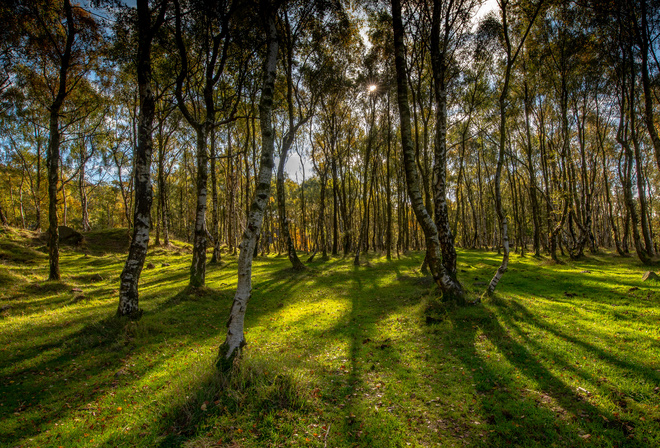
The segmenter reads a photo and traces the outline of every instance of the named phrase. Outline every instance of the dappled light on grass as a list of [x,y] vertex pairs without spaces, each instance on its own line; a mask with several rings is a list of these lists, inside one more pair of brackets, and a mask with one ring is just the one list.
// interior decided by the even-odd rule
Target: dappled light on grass
[[[0,438],[10,446],[309,446],[550,446],[652,446],[659,443],[660,365],[660,287],[640,281],[644,267],[609,255],[594,256],[578,262],[549,266],[530,257],[512,257],[509,273],[495,297],[478,306],[450,309],[439,319],[427,323],[426,306],[436,300],[433,284],[420,274],[421,252],[390,262],[369,253],[369,266],[354,267],[350,257],[314,261],[305,272],[292,272],[285,257],[259,257],[254,264],[254,289],[246,324],[247,347],[239,367],[226,377],[213,368],[236,282],[235,259],[225,254],[222,265],[209,268],[206,289],[187,289],[189,255],[180,244],[171,250],[151,249],[148,261],[156,267],[144,270],[141,306],[146,310],[139,323],[114,318],[121,259],[112,254],[84,256],[72,250],[62,252],[63,282],[46,283],[43,259],[35,264],[1,266],[3,276],[12,280],[1,294]],[[470,251],[459,253],[459,277],[470,294],[479,294],[498,260],[494,253]]]

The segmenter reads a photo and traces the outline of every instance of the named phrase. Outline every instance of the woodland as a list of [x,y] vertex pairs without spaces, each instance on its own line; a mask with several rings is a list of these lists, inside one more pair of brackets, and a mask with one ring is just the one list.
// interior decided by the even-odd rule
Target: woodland
[[660,288],[658,274],[660,158],[660,3],[656,0],[88,0],[6,0],[0,4],[0,234],[0,446],[295,447],[564,446],[643,447],[660,445]]

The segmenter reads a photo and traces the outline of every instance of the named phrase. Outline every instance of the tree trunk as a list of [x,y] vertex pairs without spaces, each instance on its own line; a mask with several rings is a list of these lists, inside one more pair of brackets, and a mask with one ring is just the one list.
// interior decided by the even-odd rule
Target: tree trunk
[[158,192],[159,210],[160,214],[157,218],[161,223],[161,227],[163,235],[163,244],[168,247],[169,244],[169,226],[167,208],[168,201],[167,188],[165,176],[165,164],[164,160],[166,147],[163,141],[162,130],[161,131],[161,136],[158,149]]
[[49,213],[49,280],[60,280],[59,257],[59,240],[57,206],[57,196],[59,180],[60,156],[60,144],[61,138],[59,126],[59,115],[65,98],[67,94],[67,77],[70,64],[73,43],[75,38],[76,31],[74,26],[72,10],[69,0],[65,0],[64,5],[67,22],[67,37],[64,51],[60,59],[58,92],[49,109],[49,141],[47,157],[48,173]]
[[620,242],[618,227],[615,222],[614,215],[613,207],[611,198],[609,180],[609,176],[607,172],[606,161],[605,153],[603,148],[603,173],[605,196],[606,201],[608,208],[608,219],[613,236],[616,249],[617,253],[621,256],[625,256],[625,253],[622,248]]
[[[619,125],[617,130],[616,139],[621,146],[623,154],[624,168],[621,177],[625,206],[631,221],[632,229],[633,243],[638,257],[643,264],[648,264],[650,260],[647,253],[642,245],[641,238],[639,234],[639,219],[632,191],[632,181],[633,151],[630,146],[629,135],[629,131],[633,136],[636,131],[634,118],[636,113],[634,102],[634,81],[635,73],[631,66],[630,72],[625,72],[621,75],[620,84],[620,96]],[[626,83],[626,76],[631,75],[631,81],[629,91]],[[626,65],[627,61],[624,52],[624,68],[628,68]]]
[[237,288],[227,324],[228,329],[226,339],[219,348],[218,367],[225,371],[232,367],[234,358],[240,356],[241,348],[246,344],[244,333],[244,320],[247,304],[251,296],[252,284],[252,263],[254,251],[263,220],[264,213],[270,196],[270,189],[273,166],[274,140],[274,134],[271,115],[278,56],[278,36],[275,20],[276,11],[272,11],[269,4],[266,11],[262,11],[266,16],[267,51],[264,69],[264,77],[260,105],[260,119],[262,139],[262,151],[258,178],[256,182],[255,192],[243,238],[238,263],[238,279]]
[[211,263],[217,263],[221,260],[220,247],[219,216],[219,209],[216,166],[216,156],[217,152],[216,148],[215,129],[211,133],[210,158],[211,156],[210,165],[211,177],[212,199],[213,208],[212,209],[212,217],[211,234],[213,241],[213,251],[211,261]]
[[226,197],[227,199],[227,203],[226,207],[229,211],[227,223],[227,237],[228,251],[234,256],[236,252],[235,241],[236,226],[235,199],[235,174],[232,150],[231,127],[229,127],[227,133],[227,187],[228,193]]
[[649,42],[647,8],[646,0],[641,0],[641,26],[638,34],[641,57],[641,66],[642,84],[644,96],[645,116],[644,114],[645,122],[654,150],[655,157],[658,168],[660,169],[660,137],[655,127],[655,123],[653,101],[653,94],[651,90],[651,83],[649,75],[648,64]]
[[206,211],[207,194],[208,164],[208,155],[206,146],[207,138],[206,140],[207,133],[212,127],[212,123],[207,123],[197,128],[196,158],[197,166],[196,188],[197,196],[193,242],[193,250],[189,284],[192,287],[201,287],[205,285],[206,252],[207,244]]
[[457,256],[454,244],[454,238],[451,231],[446,196],[446,169],[447,149],[446,145],[447,129],[447,115],[446,66],[445,51],[441,51],[446,45],[441,45],[440,38],[440,24],[442,12],[442,0],[434,0],[432,19],[431,42],[431,57],[433,76],[433,86],[435,101],[436,122],[435,127],[435,143],[433,173],[434,181],[433,195],[435,216],[435,223],[441,248],[443,265],[456,284],[456,270]]
[[79,188],[80,200],[81,212],[82,230],[86,232],[92,229],[91,228],[89,220],[88,205],[88,199],[85,182],[85,174],[86,156],[84,153],[84,140],[83,143],[83,148],[81,148],[81,165],[79,169]]
[[503,36],[505,41],[506,61],[505,73],[502,88],[499,99],[500,118],[499,129],[500,133],[499,138],[498,157],[495,176],[495,209],[500,225],[501,242],[503,249],[503,257],[502,262],[488,286],[486,292],[488,295],[494,293],[496,287],[503,275],[508,270],[509,252],[508,227],[508,220],[503,208],[501,192],[501,173],[503,166],[506,141],[506,113],[508,101],[508,93],[513,66],[518,55],[529,33],[533,23],[541,8],[542,2],[537,3],[533,16],[531,17],[514,53],[512,55],[512,47],[509,34],[507,11],[506,12],[507,2],[498,2],[501,10]]
[[334,256],[338,255],[339,241],[339,227],[338,212],[339,214],[338,205],[338,183],[336,162],[335,157],[335,152],[333,148],[332,155],[332,159],[331,164],[332,168],[333,194],[333,232],[332,255]]
[[537,186],[532,154],[533,150],[530,126],[530,101],[528,87],[525,79],[524,86],[525,126],[527,141],[527,158],[529,177],[529,189],[532,212],[533,228],[533,244],[535,256],[540,258],[540,236],[541,230],[540,213],[537,195]]
[[290,234],[288,218],[286,214],[286,205],[284,177],[284,169],[288,152],[292,144],[295,135],[296,127],[292,128],[290,126],[289,133],[285,136],[280,156],[276,182],[278,209],[280,220],[281,237],[282,237],[286,246],[287,255],[292,265],[293,270],[297,271],[304,270],[305,267],[298,257]]
[[390,103],[389,93],[388,92],[387,106],[388,122],[387,135],[386,169],[386,198],[387,204],[386,221],[387,219],[386,228],[386,258],[389,262],[391,259],[392,237],[392,205],[391,182],[390,164],[391,142],[391,126]]
[[322,260],[328,260],[327,248],[326,225],[325,221],[326,197],[327,173],[324,167],[324,170],[320,176],[320,199],[319,222],[319,232],[318,236],[319,240],[320,248],[322,255]]
[[373,130],[375,118],[375,98],[371,95],[371,116],[369,132],[367,139],[367,144],[364,162],[364,167],[362,197],[363,208],[360,223],[360,227],[354,262],[355,267],[360,265],[360,254],[361,250],[368,246],[367,236],[368,230],[368,222],[369,218],[368,213],[369,172],[369,166],[373,142]]
[[416,216],[424,232],[431,271],[434,279],[443,293],[443,301],[453,300],[464,301],[464,295],[461,285],[452,278],[440,261],[440,246],[437,229],[428,211],[425,206],[419,184],[419,180],[416,166],[410,119],[410,111],[408,102],[407,73],[404,42],[404,31],[401,14],[401,5],[400,0],[392,0],[393,31],[394,37],[395,61],[397,80],[397,91],[402,141],[402,146],[408,193]]
[[646,252],[651,258],[654,254],[654,251],[649,220],[648,219],[648,208],[645,185],[645,181],[640,146],[637,137],[637,131],[633,129],[631,138],[633,143],[636,172],[636,179],[640,208],[640,223]]
[[41,169],[42,151],[42,144],[39,142],[37,145],[37,158],[36,162],[37,166],[36,179],[36,191],[34,195],[35,211],[35,220],[36,222],[35,231],[40,233],[42,228],[41,223],[41,183],[42,173]]
[[117,314],[121,316],[139,317],[141,313],[138,300],[138,283],[148,248],[152,199],[152,191],[150,174],[151,158],[153,148],[152,133],[152,126],[155,113],[155,99],[152,84],[151,53],[151,44],[153,36],[162,23],[165,14],[166,2],[161,7],[156,23],[152,26],[151,12],[148,5],[148,0],[137,0],[138,22],[138,42],[137,69],[138,89],[140,97],[140,111],[138,127],[138,140],[134,162],[135,204],[132,237],[128,257],[120,277],[119,304]]

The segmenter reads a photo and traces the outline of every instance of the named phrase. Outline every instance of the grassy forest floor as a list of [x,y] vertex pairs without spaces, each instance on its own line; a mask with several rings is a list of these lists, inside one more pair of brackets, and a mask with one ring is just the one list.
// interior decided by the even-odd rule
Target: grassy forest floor
[[[115,319],[119,280],[128,238],[125,229],[90,233],[82,248],[63,248],[61,262],[62,282],[47,282],[47,258],[33,234],[7,229],[0,231],[0,446],[85,447],[101,446],[186,447],[228,446],[237,447],[302,446],[318,447],[494,446],[660,446],[660,284],[640,280],[646,269],[633,258],[622,259],[609,254],[589,255],[582,261],[551,264],[545,259],[514,256],[496,297],[480,305],[449,311],[442,321],[426,323],[434,288],[418,271],[424,254],[412,253],[390,262],[371,253],[364,266],[354,267],[351,258],[317,259],[306,272],[292,273],[286,257],[260,257],[254,262],[254,289],[246,320],[247,345],[241,367],[228,377],[219,376],[213,367],[236,284],[236,258],[225,255],[221,264],[207,266],[207,289],[187,291],[190,249],[182,243],[150,250],[140,286],[143,317],[139,322]],[[473,295],[482,292],[500,260],[493,252],[459,251],[460,279]]]

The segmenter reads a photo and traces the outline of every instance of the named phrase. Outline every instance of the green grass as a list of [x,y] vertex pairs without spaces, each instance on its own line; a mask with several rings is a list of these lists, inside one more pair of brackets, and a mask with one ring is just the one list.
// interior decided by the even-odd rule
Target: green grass
[[[208,266],[206,289],[188,291],[189,248],[181,242],[168,249],[152,248],[147,259],[156,268],[144,270],[140,288],[144,315],[138,323],[114,318],[126,231],[94,232],[82,248],[62,250],[62,282],[46,282],[47,258],[31,235],[7,229],[0,236],[0,446],[38,447],[142,446],[146,447],[269,446],[349,447],[464,446],[619,446],[660,446],[660,285],[640,281],[645,268],[631,258],[622,259],[609,254],[589,255],[585,260],[556,265],[542,259],[514,257],[495,297],[480,305],[449,311],[440,322],[427,324],[425,311],[434,300],[434,287],[418,272],[423,256],[417,252],[392,261],[369,253],[369,266],[353,267],[352,258],[315,262],[302,274],[291,271],[286,257],[268,257],[255,260],[253,291],[246,322],[247,346],[241,364],[228,376],[220,376],[213,367],[236,284],[236,258],[225,255],[221,264]],[[491,252],[459,251],[459,278],[474,297],[484,289],[500,260]]]

